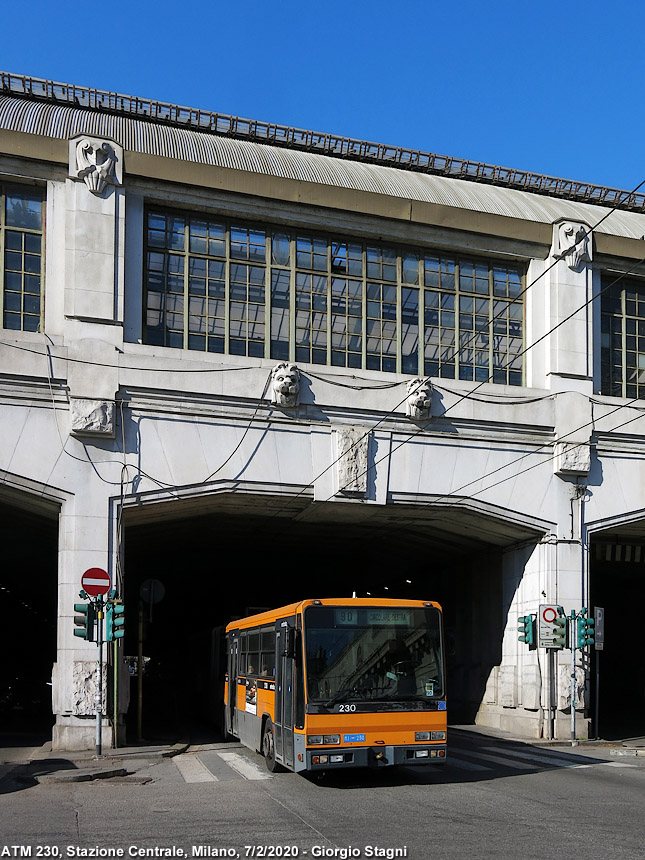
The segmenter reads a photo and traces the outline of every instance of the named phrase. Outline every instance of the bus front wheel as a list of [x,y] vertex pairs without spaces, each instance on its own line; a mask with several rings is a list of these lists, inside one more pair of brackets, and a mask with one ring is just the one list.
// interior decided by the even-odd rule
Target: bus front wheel
[[281,769],[275,757],[275,751],[273,726],[270,718],[266,720],[262,741],[262,752],[264,756],[267,768],[272,773],[278,772]]

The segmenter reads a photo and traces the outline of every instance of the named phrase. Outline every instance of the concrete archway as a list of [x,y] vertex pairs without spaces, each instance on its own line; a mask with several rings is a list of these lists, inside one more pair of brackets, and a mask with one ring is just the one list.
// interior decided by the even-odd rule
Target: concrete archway
[[[152,659],[144,687],[144,735],[171,734],[217,714],[217,632],[233,618],[309,597],[383,596],[437,599],[445,609],[451,714],[457,721],[473,721],[483,700],[490,673],[501,661],[502,642],[509,606],[508,567],[501,558],[509,547],[534,544],[545,531],[545,524],[524,522],[517,515],[466,501],[440,506],[428,499],[399,501],[385,505],[365,505],[351,501],[315,502],[304,488],[286,494],[237,491],[224,485],[221,492],[167,501],[138,499],[124,508],[124,580],[129,622],[125,645],[127,655],[136,655],[138,629],[135,618],[142,582],[151,577],[162,581],[167,594],[152,610],[144,604],[144,654]],[[129,737],[135,729],[136,692],[133,684],[128,720]]]
[[3,549],[3,563],[0,578],[0,652],[4,655],[0,665],[0,723],[3,733],[14,734],[30,733],[44,740],[50,737],[53,720],[51,679],[57,644],[58,546],[58,506],[36,495],[5,487],[0,492],[0,543]]

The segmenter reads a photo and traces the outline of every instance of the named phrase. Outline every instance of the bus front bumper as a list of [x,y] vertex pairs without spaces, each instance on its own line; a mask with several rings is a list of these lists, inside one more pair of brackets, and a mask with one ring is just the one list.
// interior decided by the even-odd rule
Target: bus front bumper
[[447,751],[446,744],[427,746],[412,745],[408,746],[384,746],[319,749],[308,749],[306,754],[307,770],[319,770],[337,767],[381,767],[394,765],[405,766],[415,766],[433,764],[442,764],[446,762]]

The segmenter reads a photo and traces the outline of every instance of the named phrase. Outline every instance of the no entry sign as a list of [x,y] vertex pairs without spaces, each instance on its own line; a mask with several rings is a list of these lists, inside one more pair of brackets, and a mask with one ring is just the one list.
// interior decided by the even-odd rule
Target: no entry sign
[[111,589],[111,580],[110,576],[105,570],[98,568],[90,568],[83,573],[81,580],[82,587],[87,594],[91,596],[97,596],[105,594]]

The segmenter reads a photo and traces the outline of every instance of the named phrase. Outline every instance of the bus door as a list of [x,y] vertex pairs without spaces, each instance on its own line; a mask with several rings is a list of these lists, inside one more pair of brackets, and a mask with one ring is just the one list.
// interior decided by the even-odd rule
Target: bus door
[[226,724],[226,728],[229,734],[238,735],[237,693],[238,683],[237,675],[238,673],[238,666],[239,644],[240,638],[239,631],[235,631],[229,634],[228,641],[228,657],[227,661],[228,679],[228,694]]
[[276,655],[277,659],[276,674],[275,727],[275,744],[276,758],[289,767],[293,767],[294,759],[294,738],[293,734],[294,714],[294,654],[295,632],[295,617],[282,619],[276,623]]

